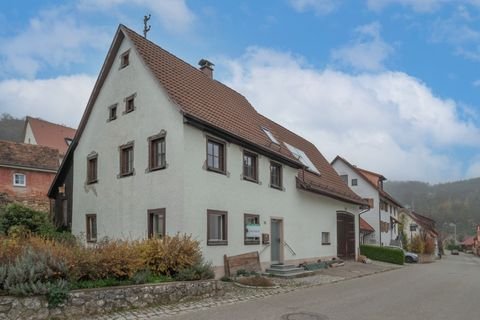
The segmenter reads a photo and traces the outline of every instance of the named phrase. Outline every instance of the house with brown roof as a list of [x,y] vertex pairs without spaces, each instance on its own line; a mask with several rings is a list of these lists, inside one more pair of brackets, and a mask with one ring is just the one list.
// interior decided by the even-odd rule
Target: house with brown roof
[[361,214],[361,218],[375,231],[368,233],[363,232],[363,243],[369,244],[390,245],[399,245],[398,212],[402,205],[383,189],[383,183],[386,179],[383,175],[357,167],[349,162],[344,158],[338,156],[330,163],[340,176],[345,185],[349,186],[357,195],[367,200],[370,206],[369,210]]
[[24,143],[46,146],[55,149],[57,149],[60,155],[60,161],[64,157],[71,142],[75,134],[76,130],[63,125],[57,124],[40,119],[27,116],[25,120],[24,133]]
[[37,210],[45,211],[49,211],[50,207],[50,202],[47,193],[58,169],[58,159],[59,155],[58,150],[47,147],[0,140],[0,203],[3,204],[13,202],[18,202]]
[[84,234],[87,242],[94,242],[104,237],[134,239],[180,233],[192,234],[200,242],[204,256],[218,267],[223,265],[223,257],[257,251],[264,265],[283,262],[295,263],[335,256],[354,257],[358,250],[358,210],[366,203],[345,185],[329,163],[312,143],[258,113],[244,96],[213,78],[213,64],[202,59],[199,70],[124,26],[120,24],[88,103],[75,137],[48,195],[56,200],[57,224],[71,225],[73,234]]
[[417,236],[421,236],[422,239],[431,238],[435,245],[435,249],[434,254],[437,255],[438,253],[438,245],[439,233],[436,229],[435,223],[436,224],[435,220],[420,214],[412,210],[405,208],[401,208],[399,212],[400,227],[403,228],[404,233],[410,240]]

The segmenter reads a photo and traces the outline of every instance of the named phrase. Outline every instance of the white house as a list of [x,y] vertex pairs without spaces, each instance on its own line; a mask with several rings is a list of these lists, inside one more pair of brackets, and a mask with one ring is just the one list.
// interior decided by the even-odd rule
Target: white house
[[424,239],[427,238],[431,238],[435,246],[434,254],[437,255],[438,253],[438,232],[435,227],[435,220],[431,219],[412,210],[404,208],[399,210],[399,218],[400,222],[399,227],[402,228],[405,236],[410,242],[415,236],[420,236]]
[[383,175],[359,168],[351,164],[344,158],[337,156],[331,163],[346,185],[347,185],[357,194],[369,202],[370,208],[367,212],[361,214],[361,218],[365,220],[374,230],[360,239],[362,243],[386,245],[397,244],[399,240],[398,217],[399,210],[403,206],[383,189],[383,183],[386,179]]
[[358,246],[358,210],[365,202],[345,185],[332,167],[312,143],[259,114],[242,95],[213,78],[213,65],[202,58],[199,70],[120,24],[88,103],[75,137],[49,193],[50,197],[68,199],[72,202],[72,212],[54,216],[71,218],[72,233],[85,235],[88,241],[94,242],[103,237],[134,239],[166,234],[187,233],[200,241],[204,256],[216,266],[223,266],[223,256],[258,251],[263,265],[279,262],[295,262],[335,256],[355,257]]

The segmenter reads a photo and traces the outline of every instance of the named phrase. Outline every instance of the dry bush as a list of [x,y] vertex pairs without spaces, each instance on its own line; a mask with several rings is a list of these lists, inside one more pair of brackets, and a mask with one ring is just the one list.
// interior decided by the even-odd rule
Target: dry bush
[[422,253],[424,252],[424,243],[420,235],[417,235],[411,240],[409,248],[412,252],[421,254]]
[[22,252],[24,248],[21,239],[17,239],[4,237],[0,237],[0,265],[5,265],[13,262]]
[[431,237],[427,236],[425,241],[424,244],[424,249],[423,253],[428,254],[433,254],[435,251],[435,245],[434,241]]
[[150,239],[139,243],[139,250],[147,268],[157,275],[174,275],[183,269],[191,267],[198,261],[201,259],[200,249],[198,241],[192,239],[191,236],[177,234],[174,236],[166,236],[162,239],[156,238]]

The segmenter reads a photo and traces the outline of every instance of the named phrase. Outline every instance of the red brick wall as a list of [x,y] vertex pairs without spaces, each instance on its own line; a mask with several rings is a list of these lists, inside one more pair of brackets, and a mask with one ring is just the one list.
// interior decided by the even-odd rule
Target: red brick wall
[[[0,193],[5,195],[8,201],[14,201],[19,202],[34,209],[48,212],[50,208],[49,201],[47,195],[50,185],[55,177],[55,173],[49,173],[32,171],[15,169],[0,167]],[[13,186],[13,177],[14,173],[18,173],[25,174],[26,178],[26,186],[24,187]]]

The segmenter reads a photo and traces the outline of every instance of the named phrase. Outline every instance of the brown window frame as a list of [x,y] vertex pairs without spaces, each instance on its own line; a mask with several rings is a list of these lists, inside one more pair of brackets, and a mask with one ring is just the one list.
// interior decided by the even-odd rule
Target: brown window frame
[[[134,142],[130,142],[128,143],[123,145],[119,147],[120,159],[120,168],[119,177],[125,177],[133,175],[135,171],[134,166]],[[128,162],[131,162],[131,170],[129,171],[125,171],[125,166],[127,166],[126,159],[125,160],[126,151],[127,149],[131,149],[131,155],[132,159]]]
[[[258,155],[254,153],[245,150],[243,151],[242,160],[242,171],[243,179],[247,181],[258,183]],[[247,158],[253,159],[252,160],[252,167],[251,165],[253,176],[248,175],[246,174],[250,166],[246,165],[245,161],[246,159]]]
[[[281,190],[283,190],[283,166],[280,164],[276,162],[271,161],[270,164],[270,187],[273,188]],[[273,180],[273,175],[272,168],[275,167],[279,168],[279,183],[281,184],[277,185]]]
[[128,50],[121,54],[120,57],[120,69],[122,69],[128,66],[130,62],[129,56],[130,50],[129,48]]
[[[322,245],[331,245],[330,232],[323,232],[321,233],[322,241]],[[328,236],[328,242],[324,242],[324,234],[327,234]]]
[[[212,210],[208,209],[207,212],[207,245],[210,246],[215,246],[228,245],[228,212],[226,211]],[[221,239],[210,239],[210,225],[209,220],[210,216],[214,216],[213,215],[217,216],[219,215],[223,216],[222,224],[223,230],[223,238]]]
[[[94,243],[97,242],[98,235],[97,224],[97,215],[95,214],[86,214],[86,241],[90,243]],[[90,220],[93,220],[94,224],[94,225],[89,223]],[[93,231],[95,231],[93,236]]]
[[[154,171],[164,169],[166,168],[166,134],[167,133],[163,132],[159,134],[152,136],[148,138],[149,161],[148,171]],[[155,143],[160,141],[163,141],[164,148],[163,146],[164,152],[161,154],[162,160],[159,166],[154,164],[157,162],[158,153],[157,151],[159,146]]]
[[[135,104],[136,97],[136,93],[133,94],[129,96],[124,99],[125,103],[125,109],[123,113],[124,114],[130,113],[134,111],[136,108],[136,102]],[[130,105],[130,101],[131,103],[131,108]]]
[[153,220],[154,216],[161,216],[163,220],[163,223],[162,234],[160,238],[163,238],[166,234],[166,208],[159,208],[157,209],[151,209],[147,210],[148,238],[153,238],[154,234],[153,227]]
[[109,111],[108,117],[108,121],[112,121],[116,119],[117,119],[118,103],[116,103],[108,107],[108,113]]
[[[226,174],[226,143],[220,140],[209,137],[207,138],[206,147],[206,166],[207,170],[218,173],[225,174]],[[219,168],[211,167],[209,164],[209,144],[211,143],[220,146],[218,158],[219,158]],[[215,154],[212,154],[212,157],[215,157]]]
[[259,226],[260,224],[260,215],[256,214],[244,214],[244,244],[247,245],[259,245],[260,243],[260,237],[258,237],[258,240],[256,240],[248,239],[246,235],[247,235],[247,229],[246,227],[248,218],[256,218],[258,221]]
[[93,184],[98,182],[98,155],[97,153],[93,153],[87,157],[87,184]]

